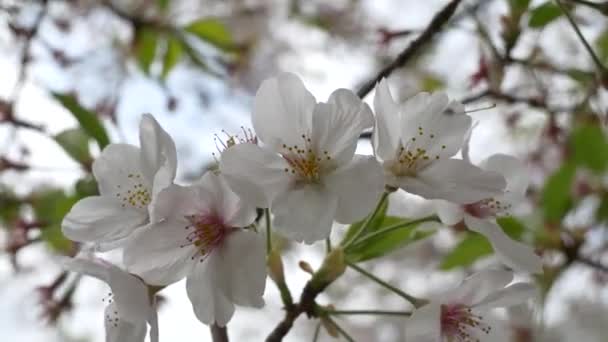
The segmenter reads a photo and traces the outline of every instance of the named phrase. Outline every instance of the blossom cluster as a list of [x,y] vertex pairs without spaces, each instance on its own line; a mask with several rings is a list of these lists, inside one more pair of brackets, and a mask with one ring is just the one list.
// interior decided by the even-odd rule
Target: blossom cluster
[[[93,163],[93,172],[98,184],[99,196],[85,198],[75,204],[63,221],[62,230],[67,237],[99,251],[122,249],[124,269],[86,253],[66,261],[66,268],[102,279],[108,283],[115,295],[106,311],[107,334],[110,341],[143,341],[149,324],[152,342],[159,338],[154,296],[159,289],[186,278],[186,289],[196,316],[202,323],[226,326],[237,306],[262,307],[266,280],[266,253],[264,232],[259,232],[256,224],[257,208],[266,208],[272,214],[273,230],[287,238],[308,243],[328,238],[334,222],[349,224],[365,219],[385,194],[401,189],[436,202],[438,216],[445,225],[465,224],[469,229],[487,237],[501,261],[515,271],[533,273],[542,272],[542,263],[532,248],[507,236],[496,222],[497,217],[509,214],[511,207],[523,200],[528,181],[524,166],[514,157],[498,154],[475,166],[468,160],[467,147],[473,121],[461,105],[441,93],[421,93],[402,103],[393,100],[386,79],[377,84],[373,110],[352,92],[343,88],[334,91],[326,102],[318,102],[296,75],[284,73],[263,82],[255,97],[252,119],[255,134],[241,139],[232,136],[222,145],[218,172],[209,171],[193,184],[186,186],[175,184],[177,157],[173,140],[150,115],[143,115],[140,126],[140,146],[110,144]],[[410,319],[412,336],[446,336],[455,341],[468,341],[489,330],[478,310],[525,301],[534,293],[531,285],[523,283],[510,284],[514,275],[511,271],[488,270],[474,275],[449,294],[418,309]],[[362,133],[371,129],[374,155],[356,155],[357,143]],[[462,158],[454,158],[460,150]]]

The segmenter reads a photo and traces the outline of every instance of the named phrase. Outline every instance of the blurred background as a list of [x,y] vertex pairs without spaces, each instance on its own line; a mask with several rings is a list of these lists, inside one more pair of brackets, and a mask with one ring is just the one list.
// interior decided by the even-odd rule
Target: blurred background
[[[98,191],[91,175],[91,162],[108,142],[138,143],[138,124],[142,113],[152,113],[176,141],[179,155],[178,183],[188,184],[214,165],[215,135],[236,134],[249,127],[252,98],[261,81],[283,70],[297,73],[321,102],[336,88],[357,89],[406,48],[448,1],[380,0],[0,0],[0,341],[104,341],[103,314],[106,284],[62,272],[56,256],[73,254],[78,247],[62,236],[59,222],[75,201]],[[532,180],[524,211],[500,224],[511,236],[534,245],[545,261],[545,275],[526,279],[537,283],[543,295],[535,304],[496,312],[492,341],[608,341],[608,177],[608,142],[605,131],[608,97],[608,1],[562,0],[563,9],[555,1],[505,0],[465,0],[443,30],[414,58],[388,78],[394,95],[402,100],[419,91],[446,91],[451,98],[463,101],[477,123],[471,139],[471,157],[475,163],[496,152],[510,153],[526,161]],[[485,238],[458,227],[430,227],[420,239],[395,240],[381,255],[370,256],[361,266],[415,296],[431,298],[482,267],[499,267]],[[318,299],[341,309],[373,309],[412,310],[408,303],[350,270]],[[195,319],[181,282],[164,289],[160,312],[161,341],[210,341],[208,329]],[[262,341],[283,316],[282,305],[274,284],[268,281],[263,310],[239,309],[228,329],[233,341]],[[340,316],[335,319],[357,341],[403,341],[403,316]],[[287,282],[296,297],[310,276],[297,266],[302,259],[316,269],[323,258],[324,244],[298,245],[273,237],[283,248]],[[430,204],[415,196],[399,193],[392,195],[388,214],[412,219],[432,213]],[[312,341],[319,322],[301,317],[285,341]],[[361,138],[359,152],[371,154],[369,139]],[[334,341],[322,328],[317,341]],[[579,37],[563,11],[567,11],[584,39]],[[336,240],[346,229],[338,225],[333,233]]]

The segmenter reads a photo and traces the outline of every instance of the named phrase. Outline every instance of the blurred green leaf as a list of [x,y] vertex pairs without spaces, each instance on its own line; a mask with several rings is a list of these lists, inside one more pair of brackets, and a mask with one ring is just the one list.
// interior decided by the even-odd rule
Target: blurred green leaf
[[154,60],[156,53],[157,46],[159,38],[157,32],[151,29],[146,27],[142,27],[137,30],[135,38],[135,55],[139,65],[143,71],[147,74],[149,74],[151,65]]
[[54,137],[55,141],[63,148],[66,153],[76,161],[83,165],[87,165],[91,163],[92,158],[90,154],[89,145],[89,136],[82,128],[75,128],[71,129],[68,129],[58,134]]
[[174,37],[170,37],[167,41],[167,47],[165,55],[163,61],[163,68],[161,78],[165,79],[173,68],[178,64],[183,54],[183,49],[181,41]]
[[561,16],[563,14],[560,8],[551,1],[547,1],[541,5],[531,10],[528,25],[533,28],[541,28],[545,26]]
[[[379,209],[376,216],[372,219],[368,228],[367,233],[372,232],[378,229],[382,224],[385,217],[389,202],[388,198]],[[344,238],[344,241],[350,241],[358,230],[361,229],[367,218],[365,219],[354,223],[350,225],[348,229]]]
[[[454,249],[443,258],[440,269],[445,270],[450,270],[459,267],[465,267],[470,265],[481,258],[493,254],[493,248],[487,239],[482,235],[476,232],[468,231],[466,235]],[[525,226],[515,218],[511,217],[506,217],[502,218],[498,218],[497,222],[509,237],[517,240],[521,239],[522,235],[525,230]]]
[[53,249],[60,252],[67,252],[73,247],[72,242],[65,238],[61,230],[61,223],[64,217],[71,208],[79,199],[74,196],[68,196],[64,191],[56,189],[52,189],[33,194],[32,199],[32,205],[37,222],[38,221],[45,223],[45,226],[41,230],[41,239],[44,241]]
[[18,218],[19,214],[21,203],[11,188],[3,184],[0,184],[0,222],[8,223],[13,221]]
[[171,0],[157,0],[157,4],[158,6],[161,10],[165,10],[169,7],[170,1]]
[[597,51],[597,54],[601,61],[603,61],[605,65],[608,63],[608,29],[605,29],[598,37],[595,42],[596,47]]
[[433,92],[444,88],[445,86],[443,80],[433,75],[426,75],[421,81],[421,91],[429,92]]
[[65,108],[69,110],[79,123],[83,130],[96,141],[101,149],[102,149],[110,143],[105,129],[95,114],[81,106],[73,96],[69,95],[53,93],[53,95]]
[[583,166],[602,174],[605,171],[608,164],[608,143],[605,135],[602,129],[599,125],[594,125],[588,124],[575,128],[571,137],[570,146],[572,150],[572,158],[577,165]]
[[[353,244],[351,248],[347,249],[347,258],[353,262],[360,262],[383,256],[405,246],[434,234],[434,231],[418,231],[419,223],[390,231],[366,240],[360,243]],[[385,216],[379,224],[375,226],[373,231],[377,231],[399,224],[405,224],[412,220],[391,216]]]
[[96,180],[90,175],[88,175],[83,178],[77,181],[75,185],[76,195],[79,199],[90,196],[98,195],[98,186]]
[[603,222],[607,220],[608,220],[608,193],[604,193],[602,196],[600,204],[596,210],[595,216],[598,221]]
[[186,26],[184,30],[197,36],[198,38],[223,50],[228,50],[233,48],[233,41],[230,33],[222,22],[216,19],[210,18],[205,18],[193,22]]
[[521,12],[526,10],[528,8],[531,1],[532,0],[509,0],[509,4],[512,9],[516,10]]
[[553,174],[549,177],[544,185],[541,196],[541,205],[545,218],[550,221],[560,221],[565,215],[572,205],[571,189],[576,170],[576,166],[570,163],[566,163]]
[[595,76],[594,74],[587,71],[582,70],[574,68],[572,68],[567,70],[567,74],[574,80],[582,84],[583,85],[589,84],[590,82],[595,80]]

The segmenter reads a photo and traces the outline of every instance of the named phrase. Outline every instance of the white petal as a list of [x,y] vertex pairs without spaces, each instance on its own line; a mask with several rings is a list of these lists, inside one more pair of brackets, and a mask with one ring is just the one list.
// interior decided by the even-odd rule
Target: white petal
[[515,195],[524,196],[529,183],[529,172],[523,163],[518,159],[512,156],[503,154],[494,154],[485,160],[480,166],[483,169],[500,173],[506,180],[506,191]]
[[436,200],[438,201],[434,201],[436,212],[442,223],[446,225],[451,226],[455,225],[462,221],[464,217],[464,211],[461,206],[450,202],[441,200]]
[[106,307],[104,316],[105,318],[106,342],[123,342],[127,341],[132,342],[144,342],[147,328],[146,320],[141,320],[135,323],[124,320],[121,316],[116,314],[117,310],[115,304],[111,304]]
[[199,197],[207,197],[204,192],[208,193],[213,207],[216,212],[224,221],[224,223],[232,227],[244,227],[250,225],[255,220],[256,214],[256,210],[254,206],[244,201],[233,192],[223,177],[210,172],[205,173],[196,186],[200,188],[199,193]]
[[309,132],[312,124],[312,113],[316,101],[314,97],[306,88],[298,76],[290,73],[282,73],[275,78],[271,78],[264,81],[256,94],[254,102],[254,111],[252,117],[253,126],[260,140],[271,147],[276,148],[284,143],[291,146],[302,142],[300,136]]
[[329,236],[334,217],[336,212],[338,200],[334,195],[315,185],[303,185],[305,186],[285,192],[279,195],[272,204],[272,209],[274,216],[274,226],[278,232],[289,238],[299,241],[310,243],[327,238]]
[[465,135],[471,126],[472,119],[466,114],[452,110],[447,110],[450,104],[446,94],[438,92],[433,94],[423,93],[418,94],[407,101],[402,106],[401,136],[405,149],[414,152],[418,148],[425,150],[426,154],[432,159],[438,155],[442,158],[448,158],[452,156],[462,147]]
[[283,158],[276,154],[252,144],[237,144],[222,153],[220,164],[220,168],[221,172],[232,189],[236,193],[244,200],[255,206],[264,208],[268,207],[276,195],[284,190],[291,182],[290,177],[285,171],[289,166]]
[[[160,126],[151,114],[144,114],[140,123],[140,129],[141,163],[143,172],[150,182],[155,184],[155,189],[161,190],[173,182],[175,177],[177,161],[176,148],[173,139]],[[156,172],[163,169],[158,175]]]
[[496,254],[504,264],[514,269],[514,270],[536,274],[543,272],[542,259],[534,253],[533,247],[512,239],[504,233],[504,232],[496,223],[486,220],[476,218],[470,215],[465,215],[465,222],[470,230],[477,232],[485,236],[490,242]]
[[443,300],[443,304],[463,304],[469,306],[473,306],[497,291],[501,290],[513,280],[513,273],[509,271],[494,269],[486,269],[472,275],[467,278],[456,288],[446,293]]
[[441,199],[460,204],[472,203],[484,199],[490,198],[502,192],[505,186],[504,178],[499,174],[495,172],[485,171],[462,160],[454,159],[445,159],[434,162],[430,165],[417,173],[416,177],[403,177],[400,184],[404,190],[421,196],[427,199]]
[[191,215],[199,213],[200,209],[209,207],[212,203],[211,199],[201,198],[195,186],[190,186],[186,187],[173,184],[168,187],[159,193],[151,211],[151,222],[157,222],[169,218],[176,218],[181,219],[188,215]]
[[213,271],[224,275],[224,287],[221,289],[227,298],[237,305],[260,307],[264,304],[263,296],[266,280],[265,245],[265,241],[262,234],[251,231],[239,230],[229,235],[221,248],[213,252],[218,254],[220,269]]
[[184,229],[188,222],[169,219],[162,222],[152,224],[136,233],[128,242],[125,248],[123,256],[124,262],[130,272],[138,275],[151,285],[168,285],[185,277],[190,271],[194,263],[199,261],[192,258],[198,253],[197,249],[186,240],[190,230]]
[[441,331],[441,306],[437,303],[432,303],[432,302],[415,310],[412,314],[405,322],[405,341],[418,341],[421,339],[425,339],[434,341],[440,341],[439,338]]
[[151,309],[148,288],[139,278],[124,271],[112,265],[109,270],[109,278],[108,283],[113,293],[114,301],[122,319],[134,323],[147,320]]
[[119,240],[129,235],[137,229],[145,224],[148,219],[146,209],[137,209],[130,206],[125,206],[119,201],[111,197],[99,196],[93,196],[82,199],[75,204],[64,218],[62,224],[62,230],[65,236],[72,240],[82,242],[99,242]]
[[474,305],[476,309],[485,310],[494,308],[507,307],[524,303],[528,300],[537,297],[538,291],[536,287],[531,284],[521,282],[523,283],[516,283],[491,294],[480,302]]
[[113,265],[102,259],[94,258],[66,258],[62,260],[63,266],[68,270],[91,276],[103,281],[109,285],[112,291],[114,299],[113,304],[121,319],[133,323],[146,320],[151,307],[148,297],[148,288],[140,279]]
[[374,99],[374,110],[376,114],[376,122],[372,140],[376,154],[383,160],[389,160],[394,158],[396,152],[399,144],[399,136],[400,120],[399,107],[392,97],[389,89],[387,79],[382,79],[376,87]]
[[188,276],[186,285],[188,296],[192,304],[196,317],[202,322],[209,325],[215,323],[220,326],[225,326],[229,321],[234,313],[235,308],[233,303],[224,295],[222,288],[226,285],[222,278],[222,273],[228,270],[222,270],[219,256],[213,253],[202,262],[198,262],[192,273]]
[[355,222],[362,219],[367,216],[374,207],[383,191],[384,185],[383,171],[381,166],[373,156],[367,156],[355,155],[352,162],[330,174],[324,178],[324,182],[328,189],[338,198],[337,209],[335,216],[335,220],[341,223],[347,224]]
[[92,169],[93,173],[98,184],[99,191],[101,195],[116,196],[117,192],[121,194],[141,183],[145,189],[151,189],[152,184],[151,179],[146,178],[142,171],[140,163],[140,149],[134,146],[126,144],[110,144],[105,148],[97,159],[93,162]]
[[361,101],[355,94],[348,90],[344,89],[338,89],[331,94],[328,103],[320,103],[315,106],[312,122],[313,123],[312,136],[313,147],[317,154],[322,156],[327,151],[327,155],[331,157],[333,162],[337,165],[342,165],[351,160],[354,154],[359,137],[364,129],[372,127],[373,123],[373,115],[368,105]]

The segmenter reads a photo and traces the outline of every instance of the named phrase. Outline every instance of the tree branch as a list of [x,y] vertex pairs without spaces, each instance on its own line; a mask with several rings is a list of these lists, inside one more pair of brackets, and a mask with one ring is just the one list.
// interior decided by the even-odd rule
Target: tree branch
[[424,31],[404,50],[399,54],[395,60],[383,68],[375,77],[363,84],[363,86],[357,91],[357,95],[361,98],[364,98],[382,78],[387,77],[395,70],[403,66],[413,57],[440,32],[445,23],[453,16],[461,0],[452,0],[439,12],[435,16]]

